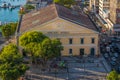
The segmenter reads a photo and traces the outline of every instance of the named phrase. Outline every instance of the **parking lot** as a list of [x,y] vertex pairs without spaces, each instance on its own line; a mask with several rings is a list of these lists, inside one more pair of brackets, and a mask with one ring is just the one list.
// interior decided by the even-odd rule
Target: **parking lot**
[[113,38],[109,38],[108,40],[101,44],[101,52],[104,56],[108,63],[111,67],[111,68],[116,70],[116,71],[120,73],[120,39],[115,37],[111,37]]
[[[29,80],[106,80],[106,76],[109,71],[110,71],[108,67],[106,62],[102,56],[100,58],[92,57],[86,57],[82,58],[78,57],[62,57],[62,61],[65,61],[65,63],[67,67],[65,68],[52,68],[48,69],[48,67],[46,70],[42,71],[42,70],[38,65],[36,69],[36,67],[31,67],[29,71],[27,71],[26,75]],[[59,63],[59,61],[56,62]]]

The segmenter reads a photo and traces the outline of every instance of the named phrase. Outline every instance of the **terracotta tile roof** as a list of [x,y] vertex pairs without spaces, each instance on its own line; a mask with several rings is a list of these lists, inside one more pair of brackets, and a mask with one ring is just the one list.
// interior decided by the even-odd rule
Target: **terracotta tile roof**
[[70,9],[63,7],[65,6],[56,5],[57,10],[59,17],[63,18],[70,21],[81,25],[87,28],[97,31],[97,29],[96,28],[90,20],[88,16],[81,12],[76,12]]
[[56,4],[52,4],[48,6],[39,10],[36,10],[26,14],[23,16],[20,29],[20,32],[23,32],[38,25],[40,25],[56,18],[57,17],[59,17],[67,20],[72,22],[83,26],[90,29],[97,31],[97,30],[93,24],[88,17],[88,16],[85,15],[80,12],[76,12],[63,6]]
[[20,32],[23,32],[29,29],[38,25],[40,25],[51,20],[55,19],[58,15],[57,14],[55,5],[52,5],[48,6],[39,10],[36,10],[32,12],[25,14],[22,19],[21,25]]

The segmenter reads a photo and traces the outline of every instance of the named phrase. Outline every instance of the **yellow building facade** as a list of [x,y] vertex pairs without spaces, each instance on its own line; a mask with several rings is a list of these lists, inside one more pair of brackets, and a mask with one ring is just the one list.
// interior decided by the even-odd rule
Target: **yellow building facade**
[[95,55],[99,54],[98,47],[98,32],[89,29],[79,25],[66,20],[59,18],[57,18],[53,20],[43,24],[39,26],[37,26],[33,28],[29,29],[30,32],[30,30],[34,31],[32,30],[37,31],[39,31],[43,33],[49,37],[52,38],[58,38],[61,42],[64,48],[64,49],[61,53],[62,56],[77,55],[89,55],[87,54]]
[[[95,30],[93,25],[87,25],[88,23],[91,24],[88,19],[87,16],[78,16],[78,17],[73,15],[69,13],[69,15],[62,15],[62,14],[66,12],[64,12],[60,15],[65,16],[63,17],[61,17],[57,15],[61,13],[59,13],[57,12],[48,14],[44,17],[42,19],[38,17],[40,14],[40,12],[42,13],[42,11],[39,12],[34,13],[27,15],[26,15],[23,17],[21,26],[20,30],[20,34],[23,34],[24,32],[31,31],[39,31],[41,32],[47,36],[51,38],[56,38],[60,40],[64,48],[64,49],[61,53],[62,56],[68,56],[72,55],[74,56],[79,55],[77,56],[86,55],[98,55],[99,53],[98,45],[99,37],[99,33]],[[46,11],[50,10],[51,9],[56,9],[56,7],[55,6],[59,7],[59,9],[61,8],[60,12],[61,11],[64,9],[64,7],[58,5],[52,5],[48,7],[50,9],[46,10],[46,7],[45,9]],[[52,14],[53,16],[53,14],[57,16],[55,17],[50,20],[48,20],[49,17],[50,19]],[[85,19],[89,21],[83,22],[79,20],[84,20]],[[67,16],[69,16],[70,14],[70,18],[64,18]],[[64,11],[69,10],[65,8],[65,9]],[[42,24],[42,22],[44,19],[45,21]],[[83,19],[82,18],[82,17],[86,17]],[[65,13],[67,14],[68,11]],[[36,16],[37,14],[38,16]],[[75,18],[73,17],[77,17]],[[77,20],[76,22],[76,18]],[[71,17],[72,15],[72,18]]]

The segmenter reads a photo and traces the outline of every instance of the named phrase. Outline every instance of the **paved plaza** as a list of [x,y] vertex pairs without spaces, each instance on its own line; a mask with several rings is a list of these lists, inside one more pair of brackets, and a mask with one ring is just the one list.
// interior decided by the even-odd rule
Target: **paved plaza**
[[106,80],[106,76],[109,71],[110,71],[110,67],[107,64],[103,57],[98,58],[94,57],[90,58],[92,57],[79,58],[81,57],[62,57],[62,60],[66,61],[66,64],[67,68],[59,69],[54,68],[50,69],[46,69],[45,71],[40,71],[42,70],[38,67],[30,68],[30,71],[27,71],[26,75],[28,76],[26,77],[30,79],[28,80]]

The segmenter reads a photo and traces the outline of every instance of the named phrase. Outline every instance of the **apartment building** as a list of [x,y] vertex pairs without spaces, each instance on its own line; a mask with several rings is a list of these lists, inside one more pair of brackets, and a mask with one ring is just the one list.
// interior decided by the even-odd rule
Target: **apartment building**
[[[110,30],[109,33],[115,35],[116,36],[120,36],[120,0],[99,0],[98,5],[99,3],[99,16],[97,16],[101,23],[109,30]],[[91,5],[90,3],[91,12],[92,11],[96,9],[94,9],[95,1],[97,0],[90,0]]]
[[110,6],[110,0],[99,0],[99,15],[104,18],[108,17]]
[[120,36],[120,0],[110,0],[110,13],[109,20],[107,20],[109,26],[111,26],[111,29],[115,32],[113,34],[117,36]]
[[91,12],[98,13],[99,11],[99,0],[90,0],[89,5],[89,9]]
[[25,14],[22,19],[20,30],[19,34],[23,34],[24,32],[31,31],[39,31],[43,33],[47,36],[51,38],[51,39],[56,38],[58,38],[61,42],[64,47],[64,49],[61,53],[62,56],[77,55],[93,55],[98,55],[99,53],[98,44],[99,36],[99,32],[98,34],[97,30],[93,24],[90,20],[87,15],[82,14],[79,12],[74,11],[63,6],[56,4],[52,4],[48,6],[37,11],[35,11]]
[[120,0],[110,0],[110,19],[113,23],[114,24],[120,24]]
[[108,18],[109,14],[109,2],[110,4],[109,0],[90,0],[90,3],[89,7],[91,12],[95,14],[94,15],[98,18],[99,22],[98,21],[99,25],[103,26],[103,30],[107,30],[105,28],[109,29],[108,25],[107,24],[106,19]]

